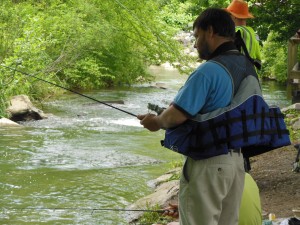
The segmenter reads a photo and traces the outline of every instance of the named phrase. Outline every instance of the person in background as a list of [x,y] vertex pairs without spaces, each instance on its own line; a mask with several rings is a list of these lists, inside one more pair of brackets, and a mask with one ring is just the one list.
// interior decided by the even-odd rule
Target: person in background
[[261,225],[262,223],[262,213],[259,189],[255,181],[249,173],[246,173],[245,178],[245,183],[244,188],[241,205],[239,217],[239,225]]
[[[236,44],[240,46],[240,50],[242,53],[250,56],[252,61],[256,68],[256,72],[261,69],[261,51],[259,43],[259,39],[252,28],[249,26],[247,26],[247,19],[251,19],[254,18],[253,14],[249,12],[248,3],[242,0],[233,0],[230,4],[225,10],[230,13],[235,24],[236,28],[235,27],[236,33],[236,40],[237,40]],[[251,169],[250,161],[248,157],[244,157],[245,169],[248,173]],[[243,49],[239,38],[241,38],[245,44],[245,48],[247,49],[247,54]]]
[[[201,64],[189,77],[184,85],[179,91],[170,106],[159,115],[151,114],[138,115],[137,117],[145,128],[153,132],[163,129],[173,128],[185,124],[189,119],[193,118],[199,113],[208,113],[213,111],[230,105],[234,91],[232,76],[225,67],[211,59],[221,58],[230,64],[230,68],[248,68],[252,71],[254,70],[253,66],[245,63],[247,61],[245,56],[240,54],[234,43],[235,33],[235,26],[229,13],[222,9],[214,8],[208,8],[201,13],[194,22],[193,27],[195,39],[195,47],[199,53],[199,57],[207,61]],[[240,149],[227,149],[226,152],[218,153],[210,151],[210,155],[200,160],[196,160],[191,157],[187,157],[183,169],[180,183],[179,200],[180,225],[238,225],[239,210],[244,186],[245,174],[243,159],[243,155]],[[239,75],[234,77],[239,80]]]
[[261,53],[258,36],[255,33],[253,29],[249,26],[247,26],[247,19],[255,18],[254,17],[249,11],[247,2],[246,2],[242,0],[233,0],[230,4],[225,10],[229,12],[231,15],[236,27],[236,32],[238,32],[239,31],[242,38],[243,39],[247,49],[250,56],[257,64],[261,65]]
[[[249,173],[246,173],[245,178],[244,190],[243,192],[241,206],[240,205],[239,221],[238,225],[261,225],[262,223],[262,213],[259,189],[256,183],[252,177]],[[168,208],[165,209],[165,211],[164,215],[174,217],[172,218],[177,218],[179,217],[178,212],[178,205],[176,204],[170,204]],[[173,222],[166,224],[169,225],[179,225],[179,222]]]

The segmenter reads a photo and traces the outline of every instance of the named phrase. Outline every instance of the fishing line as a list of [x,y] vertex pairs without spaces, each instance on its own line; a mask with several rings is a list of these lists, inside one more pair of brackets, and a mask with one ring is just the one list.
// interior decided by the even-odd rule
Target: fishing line
[[120,111],[135,117],[137,117],[137,115],[114,106],[106,103],[102,101],[100,101],[92,97],[85,95],[81,93],[67,88],[49,81],[43,79],[36,76],[32,74],[27,73],[19,70],[15,68],[12,68],[8,66],[1,64],[1,66],[22,74],[27,76],[34,77],[36,79],[47,83],[60,88],[76,94],[89,99],[105,105],[112,108]]
[[110,211],[129,212],[150,212],[163,213],[169,210],[160,209],[162,210],[157,210],[139,209],[125,209],[107,208],[79,208],[71,207],[59,208],[61,207],[48,208],[26,207],[24,208],[2,208],[2,211],[9,211],[9,210],[14,211],[18,211],[35,210],[37,211],[42,210],[61,211],[59,210],[68,211],[70,210],[75,211],[93,211],[91,212],[100,211]]
[[7,81],[2,81],[4,82],[6,83],[1,83],[2,88],[3,87],[7,86],[14,81],[16,70],[19,64],[17,61],[15,67],[13,70],[13,75],[12,73],[11,77],[8,78]]

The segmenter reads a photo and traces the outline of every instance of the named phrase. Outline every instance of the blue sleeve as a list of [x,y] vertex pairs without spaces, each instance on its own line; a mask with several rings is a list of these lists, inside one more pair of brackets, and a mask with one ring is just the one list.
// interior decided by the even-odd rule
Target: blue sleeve
[[230,75],[226,71],[223,67],[216,63],[212,62],[207,62],[202,64],[191,74],[186,82],[182,88],[178,92],[174,99],[173,103],[174,107],[175,107],[190,117],[194,116],[198,113],[206,113],[214,110],[218,108],[227,106],[230,102],[232,98],[232,80]]

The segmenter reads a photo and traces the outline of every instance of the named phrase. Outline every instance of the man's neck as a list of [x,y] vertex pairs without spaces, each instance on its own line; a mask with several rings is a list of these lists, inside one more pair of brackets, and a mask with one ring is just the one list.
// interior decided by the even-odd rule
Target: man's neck
[[246,19],[240,19],[236,18],[235,21],[234,20],[236,26],[246,26]]
[[207,60],[209,60],[225,52],[234,50],[238,51],[236,47],[233,42],[234,41],[229,41],[225,42],[219,45],[209,57]]
[[227,42],[233,41],[232,39],[227,37],[217,36],[217,38],[216,36],[214,40],[213,49],[211,50],[215,51],[218,47]]

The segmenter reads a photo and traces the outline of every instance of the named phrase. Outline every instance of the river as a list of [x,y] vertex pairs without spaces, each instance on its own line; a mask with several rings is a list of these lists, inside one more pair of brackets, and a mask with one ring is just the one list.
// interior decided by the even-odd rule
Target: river
[[[55,100],[44,102],[42,110],[50,115],[48,119],[23,123],[23,128],[0,128],[0,161],[1,165],[0,194],[0,224],[24,225],[29,224],[63,224],[101,224],[105,225],[128,224],[123,212],[117,209],[124,209],[136,200],[154,191],[147,183],[172,168],[172,163],[184,158],[160,146],[160,141],[163,137],[163,131],[152,133],[142,128],[137,119],[133,116],[74,94],[66,94]],[[110,89],[85,94],[102,101],[119,100],[125,104],[114,104],[114,106],[134,114],[140,114],[148,112],[147,108],[148,102],[165,106],[170,102],[176,93],[178,88],[184,83],[186,76],[179,75],[176,70],[159,67],[151,67],[150,71],[156,76],[156,81],[164,85],[166,89],[158,88],[151,84],[136,85],[128,88]],[[281,107],[290,105],[291,101],[287,99],[285,87],[279,85],[275,82],[263,82],[262,86],[265,99],[271,104],[275,104]]]

